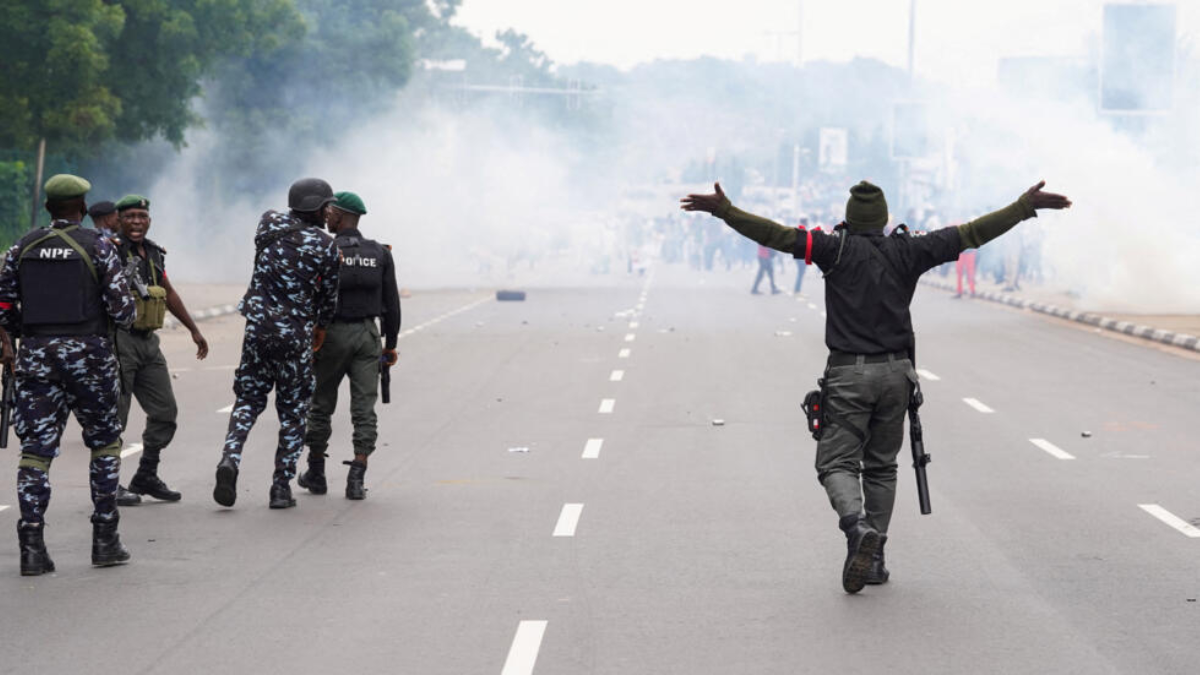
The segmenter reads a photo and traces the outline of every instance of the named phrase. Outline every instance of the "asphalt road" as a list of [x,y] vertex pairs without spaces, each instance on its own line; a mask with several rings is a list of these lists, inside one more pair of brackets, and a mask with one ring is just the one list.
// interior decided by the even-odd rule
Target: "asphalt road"
[[[0,538],[0,673],[357,673],[450,674],[1140,673],[1200,673],[1200,529],[1195,424],[1200,361],[1030,315],[921,288],[914,306],[927,404],[924,413],[934,514],[921,517],[904,449],[897,512],[888,546],[892,582],[848,597],[839,586],[844,540],[811,468],[815,443],[805,434],[799,401],[821,372],[824,354],[819,280],[806,282],[812,300],[746,293],[751,274],[703,274],[662,266],[652,278],[633,277],[595,289],[537,288],[524,303],[498,303],[485,292],[424,292],[405,302],[405,329],[390,407],[381,407],[381,443],[367,474],[368,500],[352,503],[341,496],[350,434],[345,400],[335,423],[328,496],[297,491],[299,507],[281,512],[266,508],[277,425],[270,408],[250,436],[234,509],[219,508],[210,497],[242,331],[236,316],[203,323],[214,352],[198,363],[182,331],[163,335],[181,409],[179,436],[164,454],[162,474],[184,500],[123,509],[121,529],[134,561],[120,568],[91,569],[85,454],[73,423],[55,466],[47,539],[58,573],[34,579],[18,576],[14,480],[0,481],[0,527],[10,534]],[[18,454],[11,447],[0,462],[0,474],[14,476]]]

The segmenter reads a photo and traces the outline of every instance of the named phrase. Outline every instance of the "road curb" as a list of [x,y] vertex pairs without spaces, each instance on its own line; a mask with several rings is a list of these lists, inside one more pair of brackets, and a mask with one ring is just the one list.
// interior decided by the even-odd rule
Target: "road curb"
[[[1092,313],[1066,309],[1052,305],[1028,300],[1002,293],[984,291],[976,294],[975,299],[982,299],[1022,309],[1026,309],[1106,330],[1189,350],[1200,352],[1200,340],[1195,336],[1165,330],[1115,319]],[[956,292],[958,288],[953,284],[934,280],[922,279],[920,283],[950,292]]]

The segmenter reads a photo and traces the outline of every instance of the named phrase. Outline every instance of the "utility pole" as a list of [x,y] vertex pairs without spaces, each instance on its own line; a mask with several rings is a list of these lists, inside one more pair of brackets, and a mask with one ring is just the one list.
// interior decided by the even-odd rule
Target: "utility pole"
[[41,198],[41,188],[43,180],[44,164],[46,145],[46,140],[43,136],[39,142],[36,166],[35,178],[35,182],[32,194],[30,229],[35,229],[37,225]]
[[798,16],[797,23],[797,40],[796,65],[798,69],[803,66],[803,40],[804,18],[804,0],[797,0],[797,12]]
[[917,0],[910,0],[910,9],[908,39],[908,72],[910,95],[914,77],[915,26],[916,8]]

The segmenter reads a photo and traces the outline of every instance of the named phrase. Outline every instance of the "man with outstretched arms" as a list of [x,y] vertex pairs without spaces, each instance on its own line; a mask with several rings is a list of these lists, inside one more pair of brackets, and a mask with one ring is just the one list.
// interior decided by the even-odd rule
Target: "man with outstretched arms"
[[883,190],[865,181],[851,188],[843,223],[829,233],[787,227],[734,208],[717,183],[714,194],[690,195],[682,200],[683,210],[709,212],[749,239],[818,266],[825,274],[826,344],[830,351],[825,372],[824,417],[816,454],[816,470],[847,538],[848,552],[842,571],[843,589],[854,594],[868,584],[885,583],[889,576],[882,556],[894,503],[897,470],[896,457],[902,445],[904,420],[917,377],[911,360],[914,338],[909,307],[919,278],[926,270],[957,259],[962,250],[976,248],[1008,231],[1022,220],[1035,217],[1037,209],[1063,209],[1072,203],[1064,196],[1043,192],[1044,182],[1032,187],[1008,207],[957,227],[944,228],[922,236],[910,236],[903,227],[890,237],[883,234],[889,215]]
[[289,190],[287,214],[269,210],[262,216],[255,237],[255,263],[250,285],[238,308],[246,320],[241,359],[234,380],[235,401],[220,462],[217,467],[214,500],[227,508],[236,502],[236,485],[243,445],[273,388],[280,426],[273,479],[269,494],[269,508],[280,509],[295,506],[290,484],[303,446],[308,410],[314,387],[313,354],[320,344],[336,309],[338,282],[338,253],[331,237],[323,231],[328,205],[335,200],[332,188],[323,179],[309,178],[296,181]]
[[17,355],[15,429],[22,446],[17,475],[17,494],[21,513],[18,525],[21,575],[33,576],[56,570],[44,541],[45,517],[51,494],[49,470],[60,449],[61,436],[69,414],[73,412],[82,429],[84,443],[90,451],[90,484],[93,507],[92,565],[100,566],[120,565],[131,557],[118,536],[117,494],[122,430],[118,414],[119,372],[111,337],[112,326],[128,327],[134,321],[135,309],[126,278],[110,240],[95,230],[79,227],[87,209],[85,198],[91,184],[80,177],[62,174],[51,177],[45,185],[46,207],[52,218],[51,226],[31,231],[7,251],[0,272],[0,325],[21,339]]

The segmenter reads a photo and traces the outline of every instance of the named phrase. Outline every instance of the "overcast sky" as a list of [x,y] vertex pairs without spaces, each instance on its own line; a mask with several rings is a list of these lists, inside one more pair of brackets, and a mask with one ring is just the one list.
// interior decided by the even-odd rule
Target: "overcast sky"
[[[583,60],[612,64],[624,68],[658,58],[692,58],[703,54],[740,60],[749,54],[764,61],[796,61],[798,27],[803,26],[800,48],[804,60],[847,60],[857,55],[876,58],[903,68],[907,61],[909,0],[741,0],[725,3],[690,0],[465,0],[455,22],[488,39],[499,29],[511,27],[527,35],[556,62],[568,64]],[[995,79],[996,59],[1007,56],[1078,56],[1086,54],[1100,32],[1104,0],[916,0],[916,70],[923,76],[943,81],[988,83]],[[1179,30],[1190,35],[1200,15],[1199,0],[1179,1]]]

